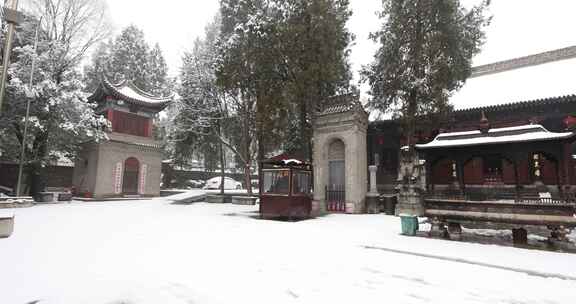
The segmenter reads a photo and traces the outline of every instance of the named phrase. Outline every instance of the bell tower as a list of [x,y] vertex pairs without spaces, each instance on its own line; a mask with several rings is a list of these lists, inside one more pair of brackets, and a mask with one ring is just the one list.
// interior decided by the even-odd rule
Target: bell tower
[[102,75],[99,86],[88,99],[98,104],[98,112],[104,115],[110,123],[111,127],[107,135],[108,139],[98,143],[93,142],[85,144],[75,164],[74,177],[75,194],[87,197],[99,198],[129,196],[159,196],[162,155],[161,144],[152,137],[153,123],[155,115],[166,107],[172,100],[173,96],[165,97],[155,96],[142,90],[129,81],[124,81],[117,84],[111,83],[106,77]]

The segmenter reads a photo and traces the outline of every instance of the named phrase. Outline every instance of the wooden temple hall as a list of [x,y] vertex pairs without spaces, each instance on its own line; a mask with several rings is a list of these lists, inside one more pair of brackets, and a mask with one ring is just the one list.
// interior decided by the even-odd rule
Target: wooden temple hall
[[[454,112],[448,125],[418,132],[416,141],[420,143],[416,147],[422,158],[426,160],[426,190],[438,192],[460,190],[473,195],[501,196],[503,198],[512,198],[524,195],[534,196],[536,192],[549,192],[556,195],[576,187],[575,153],[576,149],[574,143],[576,139],[572,130],[576,120],[570,115],[576,111],[576,96],[575,95],[458,111]],[[398,182],[398,175],[400,166],[399,151],[406,141],[400,136],[399,125],[392,121],[372,122],[368,130],[368,153],[369,163],[378,165],[377,182],[379,191],[383,193],[392,192]]]

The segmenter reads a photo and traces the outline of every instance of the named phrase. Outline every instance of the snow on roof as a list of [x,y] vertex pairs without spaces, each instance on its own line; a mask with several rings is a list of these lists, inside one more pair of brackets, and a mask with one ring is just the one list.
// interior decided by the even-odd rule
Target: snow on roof
[[173,99],[173,95],[166,97],[156,96],[139,88],[131,81],[125,80],[117,84],[113,84],[107,79],[105,75],[101,75],[101,86],[106,94],[110,94],[119,99],[125,101],[125,102],[160,110],[166,107]]
[[293,163],[294,164],[302,164],[302,161],[295,159],[286,159],[281,161],[286,165]]
[[543,141],[568,138],[575,134],[571,132],[566,132],[558,133],[550,132],[540,125],[536,124],[532,125],[526,125],[511,127],[490,129],[487,133],[483,133],[479,130],[473,131],[443,133],[438,135],[431,143],[415,145],[419,149],[442,148],[461,146],[469,146],[490,144],[513,143],[524,142]]
[[165,102],[165,99],[159,98],[155,98],[148,94],[136,88],[135,87],[132,82],[128,82],[124,84],[119,88],[117,88],[119,92],[127,97],[134,99],[140,100],[145,102],[154,104],[155,103],[160,103]]
[[468,79],[462,88],[450,98],[451,105],[454,105],[455,110],[459,110],[532,100],[547,98],[553,96],[560,96],[574,94],[576,91],[576,85],[571,77],[576,69],[576,58],[573,58],[532,66],[477,77]]

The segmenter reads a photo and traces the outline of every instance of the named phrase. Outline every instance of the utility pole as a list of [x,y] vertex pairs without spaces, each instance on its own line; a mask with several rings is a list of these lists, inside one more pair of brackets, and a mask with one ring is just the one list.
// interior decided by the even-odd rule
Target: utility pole
[[0,80],[0,113],[2,109],[2,105],[5,93],[5,84],[7,76],[7,73],[10,61],[10,57],[15,26],[20,22],[21,16],[17,9],[18,4],[18,0],[12,0],[10,7],[3,7],[5,21],[8,23],[8,29],[4,52],[2,71],[2,74]]
[[29,119],[30,105],[31,101],[35,96],[33,88],[33,78],[35,66],[38,41],[39,30],[41,25],[42,17],[41,17],[36,28],[34,45],[33,52],[34,56],[32,59],[31,69],[29,83],[29,96],[27,96],[27,104],[26,109],[24,129],[21,146],[21,151],[19,167],[18,175],[16,192],[16,196],[21,196],[22,175],[23,171],[23,166],[25,159],[25,152]]

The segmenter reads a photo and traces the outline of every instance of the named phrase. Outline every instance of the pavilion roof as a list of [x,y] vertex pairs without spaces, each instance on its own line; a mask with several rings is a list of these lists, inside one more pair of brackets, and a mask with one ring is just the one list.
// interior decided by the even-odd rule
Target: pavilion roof
[[431,149],[457,147],[502,144],[510,144],[528,142],[536,142],[556,140],[566,139],[575,136],[574,132],[565,132],[557,133],[546,130],[542,125],[534,124],[529,125],[524,125],[512,127],[488,129],[486,133],[479,130],[459,132],[442,133],[436,136],[436,138],[427,144],[417,144],[416,149]]
[[164,109],[167,105],[173,101],[174,95],[163,97],[154,95],[139,88],[131,81],[125,80],[117,84],[114,84],[108,80],[106,76],[102,75],[99,87],[95,91],[90,98],[98,100],[107,95],[112,96],[127,103],[148,108],[152,110],[160,111]]

